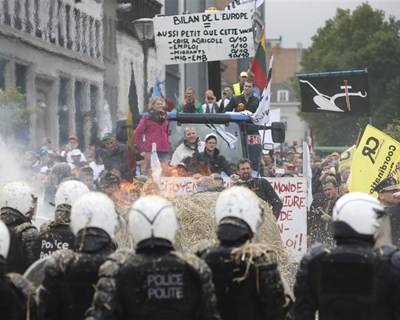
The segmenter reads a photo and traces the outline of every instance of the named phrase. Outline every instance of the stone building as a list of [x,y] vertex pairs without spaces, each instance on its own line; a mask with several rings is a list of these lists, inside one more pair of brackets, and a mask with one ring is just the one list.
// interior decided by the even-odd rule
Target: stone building
[[[113,68],[116,64],[116,60],[109,61],[108,50],[113,50],[116,59],[116,48],[110,47],[108,37],[112,37],[113,14],[112,0],[107,0],[107,9],[111,14],[111,20],[103,19],[109,15],[104,14],[103,2],[98,0],[0,0],[0,88],[5,90],[17,87],[25,94],[26,104],[32,111],[30,115],[29,141],[30,147],[36,147],[42,143],[44,137],[50,138],[55,147],[65,143],[69,134],[75,134],[81,139],[81,147],[85,148],[94,137],[96,124],[102,121],[105,88],[109,90],[105,82],[105,76],[109,76],[108,83],[116,83],[113,71],[106,72],[107,67]],[[107,95],[117,97],[117,92],[111,93]],[[104,49],[104,39],[108,41]]]

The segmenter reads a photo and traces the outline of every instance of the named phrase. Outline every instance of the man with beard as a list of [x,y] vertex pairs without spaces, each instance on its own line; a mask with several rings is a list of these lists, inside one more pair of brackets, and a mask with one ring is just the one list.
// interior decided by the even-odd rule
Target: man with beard
[[102,161],[104,165],[104,169],[109,171],[113,169],[118,170],[121,174],[122,179],[130,180],[132,178],[133,174],[129,168],[128,163],[128,155],[126,145],[118,143],[114,135],[110,133],[106,133],[102,138],[102,141],[104,145],[104,149],[100,151],[100,156]]
[[175,166],[183,162],[184,159],[192,157],[194,153],[202,152],[205,147],[205,143],[199,139],[196,129],[192,127],[187,127],[184,131],[184,141],[177,147],[172,156],[170,163],[171,165]]
[[32,189],[27,183],[19,181],[10,182],[3,186],[0,191],[0,218],[8,227],[11,237],[11,242],[10,251],[8,257],[8,271],[11,272],[23,273],[36,259],[37,254],[35,249],[39,233],[32,224],[31,220],[35,213],[37,203],[37,199]]
[[237,168],[238,172],[238,177],[233,177],[236,185],[240,185],[248,187],[251,190],[259,197],[263,200],[267,202],[272,208],[273,214],[278,220],[280,212],[283,206],[282,202],[277,194],[274,190],[270,183],[266,179],[260,178],[252,177],[252,172],[251,161],[247,159],[243,159],[238,162]]

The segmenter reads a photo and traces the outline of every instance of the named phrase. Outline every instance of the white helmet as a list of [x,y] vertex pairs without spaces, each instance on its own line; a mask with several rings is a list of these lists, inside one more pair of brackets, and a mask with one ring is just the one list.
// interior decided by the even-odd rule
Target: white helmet
[[95,227],[103,230],[112,238],[114,238],[118,222],[117,216],[113,202],[109,197],[102,193],[96,192],[90,192],[83,195],[77,199],[72,207],[71,214],[71,221],[70,225],[73,233],[76,235],[81,230],[90,227]]
[[73,180],[69,180],[71,181],[66,181],[60,184],[55,195],[55,205],[56,207],[60,205],[64,204],[72,206],[72,205],[80,196],[89,192],[90,191],[87,186],[83,183],[79,181]]
[[1,221],[0,222],[0,256],[2,256],[6,259],[9,251],[10,243],[10,236],[9,231],[6,225]]
[[0,193],[0,208],[8,207],[18,211],[23,215],[28,217],[32,217],[36,208],[37,198],[34,193],[32,188],[25,182],[19,181],[14,181],[6,184],[1,188]]
[[215,211],[217,224],[219,224],[223,218],[230,217],[236,217],[246,222],[254,234],[257,230],[257,228],[262,221],[261,213],[262,213],[259,200],[255,193],[246,187],[238,186],[234,186],[222,192],[217,199]]
[[[381,217],[384,212],[384,208],[377,199],[368,194],[359,192],[352,192],[341,197],[336,203],[333,209],[332,220],[334,222],[342,222],[353,229],[357,233],[361,235],[368,235],[366,236],[376,235],[381,221]],[[335,227],[335,234],[336,236],[338,231]]]
[[171,202],[162,197],[154,195],[150,195],[139,198],[134,204],[130,211],[129,218],[129,229],[136,244],[143,240],[151,238],[159,238],[166,239],[173,243],[175,242],[175,237],[178,227],[175,210]]

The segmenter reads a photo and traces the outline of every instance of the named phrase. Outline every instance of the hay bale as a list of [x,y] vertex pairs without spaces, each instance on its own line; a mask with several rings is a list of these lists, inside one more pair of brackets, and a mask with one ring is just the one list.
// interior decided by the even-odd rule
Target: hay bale
[[[180,226],[177,236],[175,246],[177,250],[188,251],[192,252],[198,249],[217,242],[216,235],[216,227],[214,211],[217,198],[219,194],[218,192],[203,192],[187,196],[182,196],[170,199],[177,210],[177,216]],[[260,199],[260,203],[264,211],[264,220],[255,237],[255,242],[263,243],[276,252],[282,273],[285,277],[289,276],[288,255],[282,244],[278,227],[269,205]]]

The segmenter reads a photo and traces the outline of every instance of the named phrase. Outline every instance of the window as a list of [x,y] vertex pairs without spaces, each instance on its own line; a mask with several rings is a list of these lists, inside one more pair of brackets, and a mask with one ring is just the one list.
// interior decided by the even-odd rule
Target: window
[[1,60],[0,58],[0,89],[5,90],[6,80],[6,69],[7,61],[5,60]]
[[278,90],[277,93],[277,101],[280,102],[288,102],[289,100],[289,91],[287,90]]

